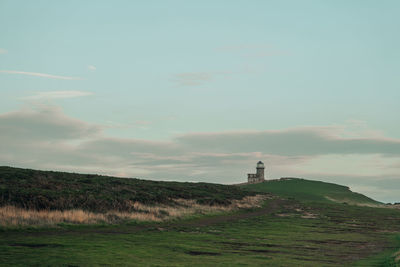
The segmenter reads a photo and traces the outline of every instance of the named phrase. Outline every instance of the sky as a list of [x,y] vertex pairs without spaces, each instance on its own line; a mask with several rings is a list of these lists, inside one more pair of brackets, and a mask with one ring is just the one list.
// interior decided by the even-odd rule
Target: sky
[[400,34],[399,1],[342,0],[216,1],[180,1],[176,0],[154,1],[36,1],[0,0],[0,165],[39,169],[93,173],[158,180],[199,181],[229,184],[244,182],[260,159],[266,164],[266,178],[297,177],[339,183],[383,202],[400,202]]

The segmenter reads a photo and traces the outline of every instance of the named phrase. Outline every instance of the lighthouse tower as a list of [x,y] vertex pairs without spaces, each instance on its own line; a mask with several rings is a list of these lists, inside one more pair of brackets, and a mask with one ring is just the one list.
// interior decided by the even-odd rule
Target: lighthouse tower
[[256,174],[248,174],[248,183],[257,183],[265,181],[265,177],[264,173],[265,167],[263,162],[261,161],[260,160],[257,164],[256,169]]
[[264,180],[265,176],[264,178],[264,173],[265,167],[263,162],[261,161],[260,160],[257,164],[256,171],[257,169],[256,173],[257,177],[261,180]]

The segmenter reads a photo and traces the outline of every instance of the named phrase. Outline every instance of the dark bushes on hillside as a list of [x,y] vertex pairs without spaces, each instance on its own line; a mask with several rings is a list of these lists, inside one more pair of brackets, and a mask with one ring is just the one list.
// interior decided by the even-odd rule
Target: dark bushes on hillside
[[220,205],[230,204],[232,199],[241,199],[246,196],[255,194],[234,186],[205,183],[197,183],[165,182],[112,177],[96,175],[34,170],[5,167],[0,167],[0,206],[11,205],[23,208],[41,210],[45,209],[54,210],[81,209],[99,212],[104,212],[109,210],[132,211],[134,202],[140,202],[146,204],[170,204],[172,199],[195,199],[199,204]]

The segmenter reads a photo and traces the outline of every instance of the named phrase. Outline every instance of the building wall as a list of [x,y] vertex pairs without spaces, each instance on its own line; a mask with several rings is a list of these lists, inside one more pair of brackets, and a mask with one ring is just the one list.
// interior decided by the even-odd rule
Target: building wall
[[264,178],[264,168],[257,168],[257,174],[256,172],[257,177],[258,177],[263,180]]
[[248,174],[248,183],[256,183],[264,181],[264,176],[260,177],[256,174]]

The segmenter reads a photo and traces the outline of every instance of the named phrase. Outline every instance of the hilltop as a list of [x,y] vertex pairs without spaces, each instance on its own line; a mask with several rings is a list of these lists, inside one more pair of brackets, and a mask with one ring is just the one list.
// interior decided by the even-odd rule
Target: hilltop
[[245,184],[241,185],[242,188],[256,192],[266,192],[287,198],[291,198],[302,201],[311,202],[329,202],[344,203],[353,205],[374,206],[382,205],[383,203],[374,200],[362,194],[351,191],[349,187],[332,183],[329,183],[320,181],[308,180],[301,178],[283,178],[276,180],[268,180],[264,182],[255,184]]

